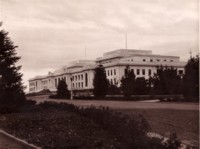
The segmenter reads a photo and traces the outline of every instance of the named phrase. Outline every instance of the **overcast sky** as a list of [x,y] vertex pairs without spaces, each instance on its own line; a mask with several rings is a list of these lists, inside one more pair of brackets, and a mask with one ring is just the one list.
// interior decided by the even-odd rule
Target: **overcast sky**
[[17,50],[18,54],[22,57],[20,61],[22,67],[21,71],[24,75],[23,79],[26,86],[28,84],[27,80],[36,75],[43,75],[47,74],[49,70],[53,70],[63,66],[74,60],[85,59],[85,46],[87,50],[87,59],[94,59],[101,56],[105,52],[118,49],[125,48],[125,33],[127,33],[128,39],[128,48],[133,49],[152,50],[154,54],[163,54],[180,56],[182,61],[188,60],[190,48],[194,56],[198,51],[199,42],[198,35],[198,8],[199,4],[198,0],[0,0],[0,21],[3,21],[3,29],[9,32],[9,35],[15,44],[19,46]]

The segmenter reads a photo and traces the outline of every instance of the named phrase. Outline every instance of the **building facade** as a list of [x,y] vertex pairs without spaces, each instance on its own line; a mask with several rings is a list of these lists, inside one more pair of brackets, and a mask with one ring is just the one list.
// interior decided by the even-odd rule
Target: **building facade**
[[94,61],[90,60],[81,60],[70,63],[69,65],[62,68],[53,72],[49,72],[47,76],[37,76],[29,80],[29,91],[30,93],[34,92],[38,92],[45,89],[49,89],[51,91],[56,91],[58,83],[61,79],[65,80],[68,86],[68,89],[79,92],[90,91],[93,89],[94,69],[99,65],[103,65],[105,69],[107,78],[109,81],[115,84],[120,85],[121,79],[124,76],[127,65],[134,73],[136,77],[143,77],[147,79],[152,76],[157,72],[157,67],[162,65],[163,66],[173,67],[177,69],[177,73],[181,75],[184,74],[184,67],[186,64],[186,62],[181,62],[179,56],[174,56],[158,55],[152,54],[152,51],[148,50],[136,50],[124,49],[120,49],[109,52],[103,54],[103,57],[98,58]]

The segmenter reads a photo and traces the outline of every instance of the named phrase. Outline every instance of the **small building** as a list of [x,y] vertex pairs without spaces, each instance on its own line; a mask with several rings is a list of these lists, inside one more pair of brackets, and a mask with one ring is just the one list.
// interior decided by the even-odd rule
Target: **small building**
[[143,77],[147,79],[151,76],[153,76],[157,71],[158,66],[162,66],[173,67],[177,69],[177,73],[180,75],[184,74],[184,67],[186,64],[186,62],[181,62],[179,56],[174,56],[158,55],[152,54],[152,51],[148,50],[140,50],[124,49],[120,49],[109,52],[103,54],[103,57],[97,58],[95,61],[91,60],[83,60],[75,61],[71,63],[67,66],[63,67],[60,69],[53,72],[49,72],[47,76],[37,76],[29,80],[29,91],[30,93],[34,92],[38,92],[45,89],[49,89],[51,91],[56,91],[58,83],[61,79],[65,80],[68,86],[68,89],[72,90],[76,93],[91,93],[93,88],[94,70],[98,65],[103,65],[105,69],[107,78],[109,81],[115,84],[120,85],[120,81],[122,77],[125,73],[125,70],[127,66],[134,72],[136,77]]

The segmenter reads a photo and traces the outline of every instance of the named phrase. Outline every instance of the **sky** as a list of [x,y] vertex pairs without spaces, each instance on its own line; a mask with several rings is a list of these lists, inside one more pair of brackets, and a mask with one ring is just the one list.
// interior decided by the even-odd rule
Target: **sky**
[[38,75],[46,75],[48,71],[52,71],[66,65],[71,61],[82,59],[95,59],[102,56],[103,53],[118,49],[125,49],[125,35],[127,32],[127,45],[128,49],[152,50],[153,54],[169,55],[180,56],[181,61],[187,61],[189,57],[190,48],[194,56],[199,53],[199,4],[198,0],[0,0],[0,19],[3,23],[0,29],[4,29],[5,31],[9,32],[9,36],[15,45],[19,46],[16,51],[21,58],[17,65],[22,65],[23,81],[28,88],[28,79]]

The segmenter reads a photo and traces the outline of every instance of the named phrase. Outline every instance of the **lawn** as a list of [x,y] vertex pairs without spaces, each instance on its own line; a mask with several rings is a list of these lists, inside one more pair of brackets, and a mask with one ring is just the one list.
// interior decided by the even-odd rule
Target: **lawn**
[[100,126],[89,119],[81,116],[73,112],[67,112],[62,110],[56,109],[45,109],[41,111],[30,112],[26,113],[17,113],[2,115],[0,117],[0,127],[7,132],[17,137],[25,140],[30,143],[34,144],[41,147],[45,149],[57,148],[61,149],[65,149],[88,148],[97,148],[103,141],[103,145],[105,148],[109,148],[109,145],[113,144],[114,137],[101,128]]
[[195,145],[195,146],[199,146],[199,111],[195,110],[182,110],[162,109],[140,109],[122,110],[121,109],[117,111],[130,115],[135,114],[142,114],[144,117],[148,122],[153,132],[156,132],[163,135],[167,136],[172,132],[176,132],[179,139],[189,143],[189,142]]
[[[20,113],[0,114],[0,128],[13,135],[45,149],[52,149],[56,148],[61,149],[74,148],[72,149],[101,148],[108,148],[129,149],[133,148],[144,149],[148,148],[161,149],[173,149],[169,145],[167,148],[161,145],[162,140],[153,140],[147,137],[145,132],[149,132],[149,124],[153,131],[163,135],[167,135],[171,132],[176,132],[180,140],[188,140],[197,146],[198,144],[198,111],[184,110],[150,109],[119,110],[115,111],[110,110],[104,107],[97,108],[93,106],[85,108],[77,107],[73,105],[65,103],[46,102],[41,104],[32,106],[24,109]],[[144,116],[140,116],[141,113]]]
[[90,149],[88,148],[97,149],[118,149],[129,149],[133,148],[140,149],[146,149],[150,147],[156,149],[172,149],[170,148],[165,148],[161,140],[148,138],[146,134],[149,130],[149,125],[143,117],[138,115],[130,116],[125,115],[118,112],[114,112],[105,107],[97,108],[92,106],[88,108],[78,107],[69,104],[63,103],[48,102],[38,105],[33,105],[30,107],[26,108],[19,113],[0,114],[0,128],[11,134],[28,142],[43,148],[46,149]]

